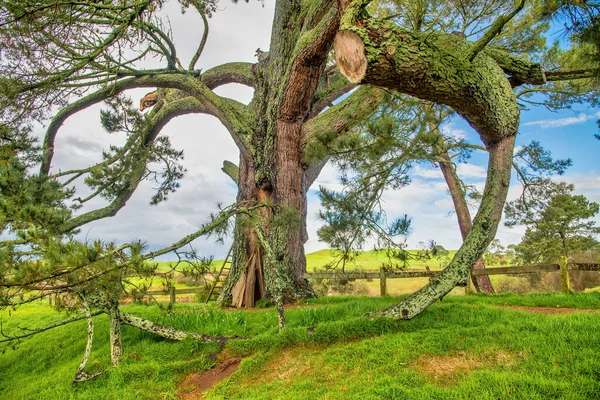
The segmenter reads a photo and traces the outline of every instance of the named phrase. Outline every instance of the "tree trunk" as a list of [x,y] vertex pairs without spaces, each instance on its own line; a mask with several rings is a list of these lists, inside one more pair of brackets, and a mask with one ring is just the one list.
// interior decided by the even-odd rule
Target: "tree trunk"
[[386,316],[401,319],[410,319],[417,315],[434,302],[452,290],[456,286],[466,286],[468,279],[468,273],[474,262],[478,259],[494,237],[499,223],[509,186],[515,136],[504,139],[497,144],[489,147],[489,158],[488,175],[484,195],[472,228],[462,245],[449,265],[428,284],[399,303],[372,314],[374,316]]
[[[266,185],[260,186],[256,184],[257,173],[255,164],[242,155],[240,159],[238,194],[237,203],[255,203],[278,204],[277,208],[261,209],[257,213],[264,231],[287,260],[282,268],[283,296],[286,302],[314,295],[304,277],[306,270],[306,260],[303,247],[308,237],[306,230],[306,198],[305,171],[299,159],[300,151],[300,143],[284,143],[288,147],[277,156],[278,183],[273,187]],[[218,301],[224,304],[230,304],[236,307],[254,307],[258,300],[273,301],[273,289],[279,286],[276,275],[266,269],[265,259],[267,255],[257,235],[256,229],[249,216],[241,215],[236,218],[234,233],[234,244],[232,266],[228,280]]]
[[[253,101],[249,104],[251,133],[245,137],[246,148],[241,149],[238,203],[263,203],[269,206],[251,216],[239,216],[236,221],[232,270],[220,299],[220,303],[251,307],[261,298],[271,301],[281,297],[287,302],[313,294],[304,276],[306,263],[303,246],[307,239],[305,224],[308,162],[303,159],[306,142],[305,125],[311,121],[310,117],[319,85],[322,80],[328,54],[339,23],[339,12],[335,0],[326,0],[317,8],[314,2],[285,1],[276,3],[270,47],[269,51],[262,54],[253,69],[255,89]],[[257,229],[261,230],[263,244],[257,236]],[[262,248],[268,242],[269,252]]]
[[109,320],[109,334],[110,352],[111,364],[115,366],[119,365],[122,357],[123,351],[122,347],[121,334],[121,323],[120,312],[118,308],[118,303],[112,307],[108,310]]
[[[441,156],[444,160],[439,163],[442,172],[449,189],[454,206],[463,242],[472,228],[472,221],[465,197],[465,193],[462,187],[458,176],[447,152]],[[474,286],[478,292],[484,292],[494,294],[495,292],[490,280],[489,276],[471,276]],[[483,258],[479,257],[471,269],[483,269],[485,266]]]

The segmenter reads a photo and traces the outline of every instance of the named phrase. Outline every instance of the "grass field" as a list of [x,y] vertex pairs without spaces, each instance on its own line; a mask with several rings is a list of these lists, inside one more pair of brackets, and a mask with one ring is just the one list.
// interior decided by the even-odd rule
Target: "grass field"
[[[174,343],[124,327],[124,361],[120,368],[109,367],[107,318],[102,316],[95,317],[96,337],[88,370],[106,372],[94,380],[76,385],[70,383],[85,346],[85,321],[80,321],[24,340],[14,349],[4,347],[0,360],[0,399],[176,399],[182,394],[181,382],[191,373],[205,370],[226,359],[242,358],[239,370],[207,393],[209,399],[491,399],[509,398],[530,399],[595,399],[600,393],[600,313],[572,312],[551,315],[498,306],[568,307],[600,310],[600,292],[571,294],[471,296],[447,297],[410,322],[364,318],[362,314],[393,304],[399,298],[349,297],[330,297],[312,300],[306,306],[287,310],[288,328],[277,334],[276,312],[271,309],[250,312],[221,310],[192,304],[177,304],[175,313],[167,315],[155,306],[125,305],[127,311],[187,330],[216,335],[245,335],[249,339],[229,342],[217,360],[209,358],[219,346],[188,341]],[[4,334],[16,333],[18,327],[38,327],[62,317],[44,304],[33,304],[16,310],[0,312]]]
[[[346,266],[347,270],[376,270],[380,268],[383,263],[388,263],[385,251],[371,251],[363,251],[356,259],[354,263]],[[334,250],[328,249],[324,249],[312,253],[306,254],[307,266],[307,270],[310,272],[316,269],[321,269],[333,260],[335,254]],[[440,260],[436,259],[415,259],[408,260],[407,267],[412,268],[424,268],[428,266],[432,269],[441,269]],[[450,250],[446,262],[452,258],[457,250]],[[408,250],[409,253],[416,257],[418,250]]]

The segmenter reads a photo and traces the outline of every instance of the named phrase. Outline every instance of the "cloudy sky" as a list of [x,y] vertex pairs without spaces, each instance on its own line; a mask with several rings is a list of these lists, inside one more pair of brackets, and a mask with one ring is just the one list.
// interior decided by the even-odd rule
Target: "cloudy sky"
[[[84,239],[100,238],[119,242],[142,239],[153,249],[168,245],[192,232],[216,210],[216,203],[228,205],[234,202],[237,188],[220,170],[223,160],[238,162],[238,151],[228,133],[213,116],[191,115],[177,118],[165,127],[162,133],[170,137],[175,148],[186,150],[184,164],[188,171],[179,190],[158,206],[148,205],[154,189],[151,183],[144,181],[125,207],[113,218],[95,222],[83,227],[80,237]],[[581,106],[573,110],[551,113],[544,109],[531,109],[522,113],[522,123],[517,145],[523,145],[537,139],[558,158],[572,158],[575,164],[561,179],[575,184],[577,192],[600,203],[600,175],[597,165],[597,154],[600,144],[592,135],[598,131],[595,121],[600,117],[599,110]],[[459,248],[461,241],[451,201],[440,171],[432,165],[420,164],[413,169],[411,185],[400,191],[388,191],[384,197],[384,206],[390,219],[397,215],[407,214],[413,218],[413,231],[408,240],[409,248],[416,248],[419,242],[433,240],[449,249]],[[221,0],[220,9],[209,21],[210,32],[207,44],[198,66],[204,69],[226,62],[239,61],[256,62],[254,55],[257,48],[268,50],[273,9],[271,1],[234,4]],[[57,138],[53,172],[79,167],[86,167],[100,160],[102,149],[125,142],[124,134],[108,135],[99,125],[99,111],[102,106],[98,104],[70,118],[62,127]],[[169,17],[181,62],[186,65],[195,50],[203,31],[202,22],[194,11],[181,15],[177,2],[171,1],[163,12]],[[335,167],[328,164],[309,192],[308,226],[310,238],[305,251],[310,252],[327,247],[316,238],[316,231],[321,224],[316,215],[319,209],[318,186],[341,188]],[[486,154],[474,154],[468,163],[458,165],[458,173],[468,183],[480,186],[484,184],[487,159]],[[458,116],[443,127],[447,132],[464,137],[474,143],[480,143],[477,134]],[[252,89],[239,85],[228,85],[217,89],[218,94],[247,103],[251,99]],[[210,239],[194,241],[194,246],[203,253],[223,257],[230,243],[220,245]],[[508,229],[502,226],[497,236],[504,244],[519,243],[524,228]],[[136,102],[149,90],[135,90],[128,93]],[[514,199],[520,193],[514,177],[509,196]],[[102,206],[102,200],[91,202],[86,209]]]

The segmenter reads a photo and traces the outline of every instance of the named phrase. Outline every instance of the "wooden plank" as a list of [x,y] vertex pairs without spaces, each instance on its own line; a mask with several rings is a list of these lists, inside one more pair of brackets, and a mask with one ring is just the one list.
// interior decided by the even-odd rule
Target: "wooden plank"
[[581,271],[600,271],[600,264],[594,263],[569,263],[567,267],[568,270]]
[[149,291],[145,292],[145,294],[150,295],[165,295],[165,296],[169,294],[167,291],[163,290],[155,290],[153,291]]
[[513,266],[509,267],[489,268],[479,269],[470,271],[473,276],[491,275],[518,274],[530,273],[543,272],[550,272],[557,271],[560,269],[558,264],[542,264],[540,265],[535,265]]
[[[316,279],[332,279],[336,280],[355,279],[376,279],[380,278],[380,272],[370,272],[354,271],[345,273],[337,272],[329,272],[307,273],[304,276],[309,279],[311,278]],[[405,278],[428,277],[434,277],[438,272],[429,272],[421,270],[406,271],[402,270],[395,272],[386,272],[386,278]]]
[[336,280],[353,279],[375,279],[379,278],[379,273],[373,272],[348,272],[344,273],[330,272],[319,272],[317,273],[306,273],[305,276],[307,278],[322,279],[332,279]]
[[390,278],[409,278],[428,277],[432,277],[436,276],[439,272],[416,271],[404,271],[400,270],[402,271],[387,273],[387,277]]
[[[175,292],[176,295],[183,294],[189,294],[202,292],[205,290],[202,288],[191,288],[189,289],[176,289]],[[164,290],[155,290],[153,291],[149,291],[145,292],[145,294],[150,295],[162,295],[166,296],[170,293]]]
[[204,289],[202,288],[191,288],[189,289],[179,289],[175,291],[175,294],[179,295],[180,294],[186,294],[199,293],[204,291]]

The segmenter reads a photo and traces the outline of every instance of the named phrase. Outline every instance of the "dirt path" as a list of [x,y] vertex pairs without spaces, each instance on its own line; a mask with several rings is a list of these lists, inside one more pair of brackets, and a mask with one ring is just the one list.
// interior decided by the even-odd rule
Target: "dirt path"
[[519,310],[523,311],[539,313],[548,314],[557,314],[580,313],[600,313],[600,310],[596,309],[588,309],[566,308],[544,307],[515,306],[499,305],[494,307],[506,309]]
[[209,390],[218,383],[228,378],[239,368],[240,360],[238,359],[231,359],[224,362],[210,370],[199,373],[194,373],[188,376],[181,384],[179,388],[179,398],[183,400],[200,399],[203,393]]

